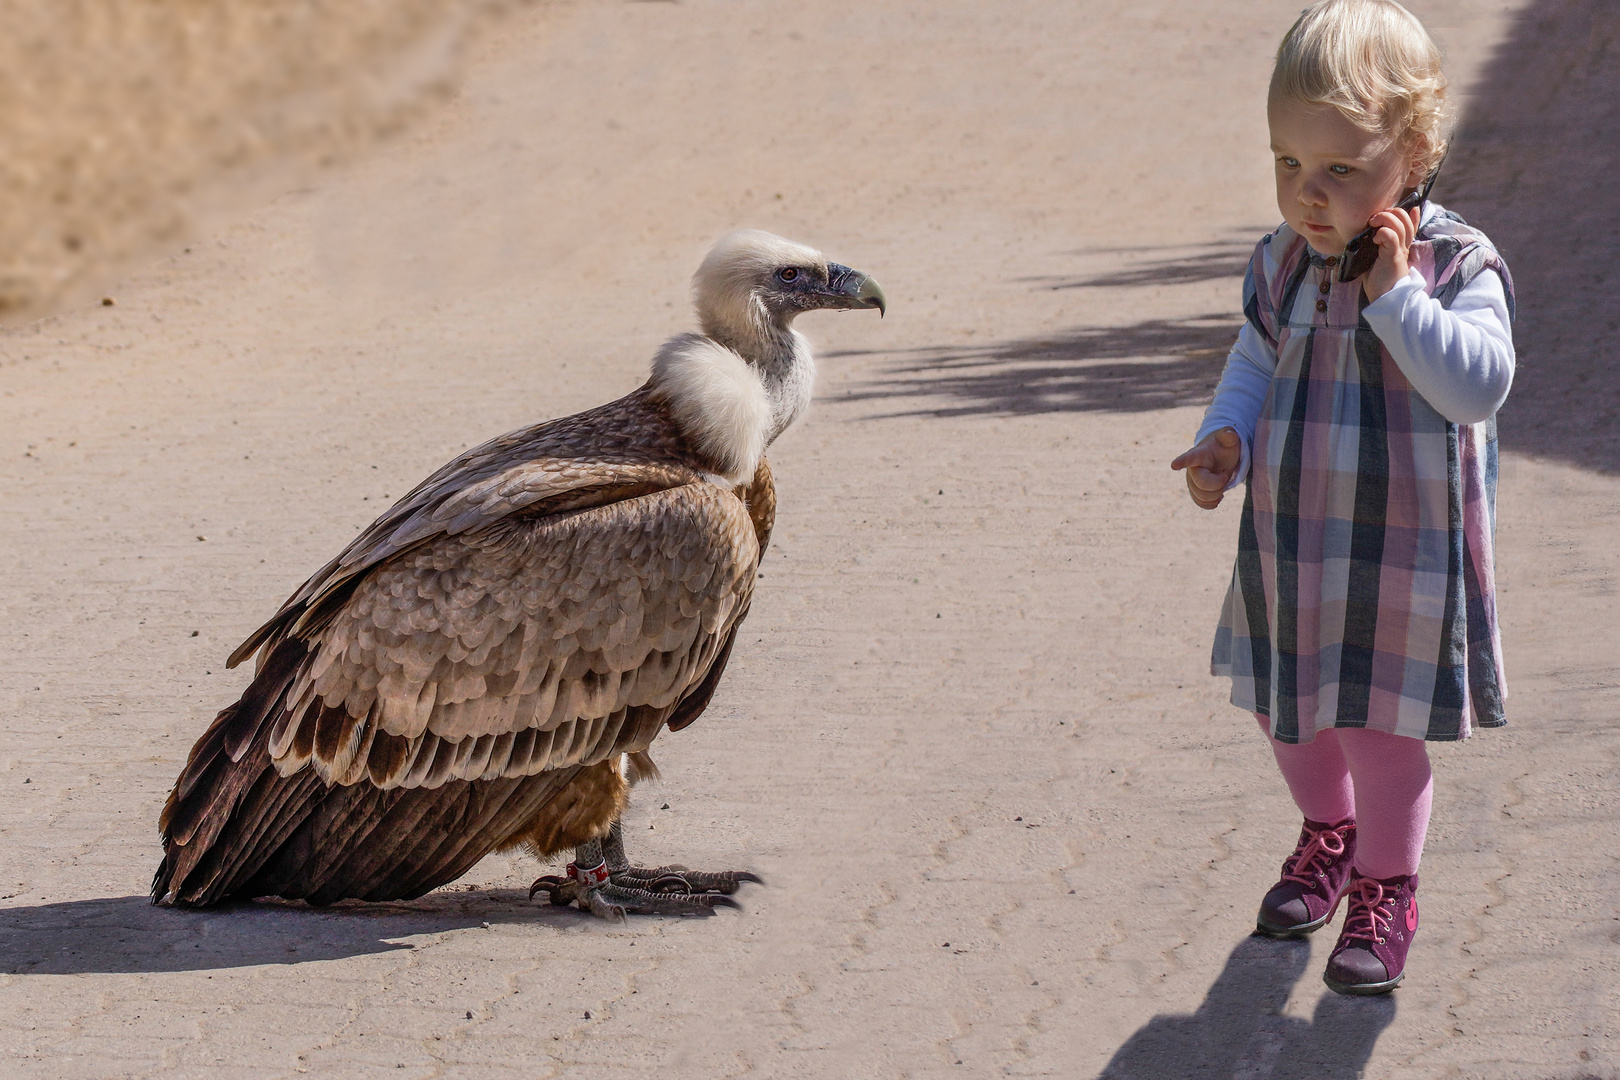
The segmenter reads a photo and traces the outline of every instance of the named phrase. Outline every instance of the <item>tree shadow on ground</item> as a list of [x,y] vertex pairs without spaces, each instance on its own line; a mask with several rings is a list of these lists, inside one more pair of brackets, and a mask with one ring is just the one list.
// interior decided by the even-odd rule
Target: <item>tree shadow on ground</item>
[[1306,941],[1277,941],[1253,935],[1238,945],[1196,1011],[1190,1015],[1156,1016],[1122,1045],[1097,1080],[1235,1080],[1349,1080],[1362,1076],[1379,1036],[1393,1021],[1397,1007],[1392,995],[1353,999],[1324,990],[1311,1021],[1279,1014],[1310,960],[1311,948]]
[[[925,347],[881,354],[893,358],[876,378],[853,389],[840,400],[915,402],[878,415],[964,416],[1089,411],[1139,412],[1208,403],[1242,319],[1233,313],[1180,319],[1154,319],[1120,327],[1079,327],[1044,336],[978,345]],[[1223,279],[1231,280],[1233,304],[1256,239],[1271,227],[1255,227],[1205,244],[1077,250],[1065,254],[1085,260],[1114,256],[1115,266],[1101,273],[1034,276],[1017,279],[1038,291],[1179,286]],[[830,353],[831,357],[876,355],[868,350]]]
[[1198,245],[1154,248],[1104,249],[1074,252],[1075,255],[1116,254],[1136,255],[1144,252],[1159,251],[1172,253],[1139,265],[1132,265],[1091,276],[1057,275],[1029,277],[1020,280],[1055,291],[1067,289],[1182,285],[1222,279],[1237,279],[1243,276],[1256,241],[1274,226],[1269,225],[1244,231],[1239,237]]
[[62,902],[0,909],[0,972],[20,975],[199,971],[336,959],[412,948],[403,938],[508,922],[540,923],[562,927],[593,918],[577,911],[529,901],[523,891],[498,889],[471,891],[444,889],[410,902],[386,903],[345,902],[322,908],[277,901],[242,903],[203,911],[154,907],[145,895]]
[[971,416],[1084,411],[1140,412],[1208,402],[1238,328],[1233,316],[1221,315],[1182,320],[1152,320],[1117,328],[1080,328],[1051,336],[978,346],[934,347],[909,350],[888,366],[881,377],[853,389],[840,400],[894,402],[898,407],[881,415]]
[[1520,363],[1511,395],[1499,416],[1502,447],[1611,474],[1620,473],[1620,281],[1615,270],[1615,244],[1620,218],[1620,7],[1611,0],[1535,0],[1522,13],[1480,82],[1437,190],[1437,198],[1486,231],[1504,254],[1515,281],[1520,314],[1514,330]]

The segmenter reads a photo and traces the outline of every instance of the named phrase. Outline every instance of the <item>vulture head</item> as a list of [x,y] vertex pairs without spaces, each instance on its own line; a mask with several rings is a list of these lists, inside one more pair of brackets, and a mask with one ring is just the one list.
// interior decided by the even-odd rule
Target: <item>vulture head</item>
[[718,241],[693,277],[695,304],[705,335],[732,347],[744,346],[746,359],[757,360],[747,353],[787,334],[796,315],[810,310],[876,308],[882,313],[887,309],[883,290],[863,273],[830,261],[814,249],[761,230],[737,230]]
[[739,484],[750,477],[769,443],[807,409],[813,391],[814,365],[808,343],[791,325],[799,314],[816,310],[876,309],[885,314],[886,298],[877,283],[859,271],[830,261],[815,249],[760,230],[738,230],[718,240],[693,277],[693,293],[702,335],[680,335],[665,344],[653,363],[653,387],[671,407],[689,439],[715,462],[719,472]]

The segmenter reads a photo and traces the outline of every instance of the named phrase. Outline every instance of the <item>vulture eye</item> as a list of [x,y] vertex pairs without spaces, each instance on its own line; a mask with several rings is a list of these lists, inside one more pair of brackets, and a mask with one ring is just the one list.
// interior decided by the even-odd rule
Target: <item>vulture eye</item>
[[786,267],[781,269],[776,273],[779,280],[785,283],[793,283],[799,276],[799,270],[794,267]]

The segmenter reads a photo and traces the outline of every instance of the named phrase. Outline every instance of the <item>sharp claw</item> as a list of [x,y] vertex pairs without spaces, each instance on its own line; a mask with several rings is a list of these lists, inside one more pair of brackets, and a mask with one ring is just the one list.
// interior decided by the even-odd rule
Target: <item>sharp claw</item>
[[763,884],[762,878],[749,872],[733,871],[715,873],[701,873],[688,875],[689,880],[700,889],[728,894],[735,893],[741,884],[749,882]]
[[727,895],[735,894],[744,882],[763,883],[761,879],[753,875],[740,875],[733,879],[708,883],[707,887],[711,891]]
[[643,887],[652,892],[661,893],[689,893],[693,892],[691,884],[678,874],[665,874],[655,879]]
[[605,890],[600,888],[587,890],[584,897],[592,914],[609,921],[622,922],[626,920],[627,911],[625,907],[611,902],[602,895]]
[[569,883],[569,879],[551,875],[539,877],[529,888],[528,898],[532,900],[537,892],[543,889],[547,891],[551,903],[556,906],[565,906],[572,902],[572,897],[568,896],[566,887]]

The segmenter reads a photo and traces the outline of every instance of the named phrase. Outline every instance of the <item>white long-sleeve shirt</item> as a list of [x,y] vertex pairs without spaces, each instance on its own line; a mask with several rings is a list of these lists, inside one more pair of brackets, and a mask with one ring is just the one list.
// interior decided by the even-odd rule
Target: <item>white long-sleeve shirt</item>
[[[1515,359],[1506,294],[1501,278],[1494,272],[1481,272],[1460,291],[1448,310],[1425,293],[1423,276],[1413,269],[1387,293],[1363,309],[1363,316],[1415,390],[1446,419],[1461,424],[1477,423],[1491,417],[1507,397],[1514,373]],[[1227,361],[1213,400],[1194,440],[1195,444],[1221,428],[1231,427],[1239,434],[1242,459],[1227,488],[1246,479],[1255,431],[1277,364],[1277,353],[1252,323],[1245,322]]]

